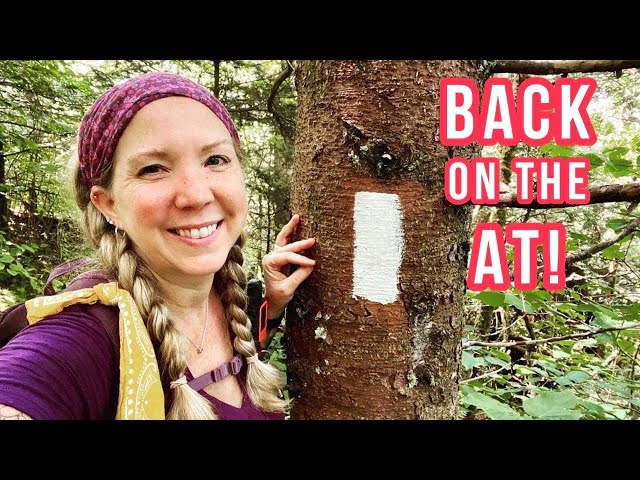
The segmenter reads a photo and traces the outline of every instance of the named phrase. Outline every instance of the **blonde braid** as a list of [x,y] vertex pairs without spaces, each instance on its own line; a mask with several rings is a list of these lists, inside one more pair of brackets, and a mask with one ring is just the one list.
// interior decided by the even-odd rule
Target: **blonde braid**
[[[184,340],[175,327],[168,310],[160,295],[154,293],[160,291],[156,280],[133,249],[125,232],[115,235],[115,230],[106,221],[104,217],[90,201],[90,193],[81,177],[79,168],[74,168],[76,201],[83,212],[83,227],[96,251],[98,261],[108,272],[117,277],[120,287],[130,292],[145,323],[151,339],[155,347],[160,371],[165,389],[170,381],[179,378],[186,368],[186,361]],[[172,390],[173,398],[166,416],[167,419],[213,419],[217,418],[209,401],[186,384]],[[108,171],[103,174],[103,179],[110,176]]]
[[[256,355],[256,348],[251,329],[251,322],[246,313],[247,301],[246,287],[247,283],[246,275],[242,267],[243,261],[242,249],[245,239],[243,234],[238,239],[236,243],[231,249],[225,263],[219,272],[215,275],[214,284],[220,295],[227,319],[235,336],[233,341],[235,350],[247,358]],[[247,391],[252,402],[263,411],[276,412],[284,412],[288,405],[287,401],[281,397],[281,389],[285,386],[283,377],[275,366],[258,360],[248,365],[247,376]]]

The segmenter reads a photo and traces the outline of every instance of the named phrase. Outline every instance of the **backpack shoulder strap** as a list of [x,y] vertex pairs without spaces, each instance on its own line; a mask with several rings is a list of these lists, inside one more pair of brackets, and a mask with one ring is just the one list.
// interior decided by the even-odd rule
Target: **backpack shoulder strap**
[[12,306],[1,312],[0,313],[0,348],[4,347],[15,335],[28,325],[26,308],[23,302]]
[[[100,321],[107,333],[117,353],[120,347],[119,324],[119,312],[118,307],[105,305],[99,302],[83,306],[93,316]],[[93,270],[84,273],[75,278],[62,292],[91,288],[101,283],[108,283],[116,280],[104,272],[99,270]]]
[[[0,313],[0,349],[4,346],[16,335],[29,324],[27,317],[27,310],[24,303],[19,303],[8,308]],[[82,306],[103,325],[117,353],[120,347],[118,312],[118,308],[104,305],[100,303]],[[115,280],[104,272],[97,270],[93,270],[82,274],[75,278],[64,291],[70,291],[90,288],[100,283],[107,283]],[[50,276],[48,286],[52,280],[88,263],[88,259],[78,259],[56,267]]]
[[77,258],[63,263],[54,268],[49,275],[43,290],[45,295],[52,295],[56,293],[53,287],[52,282],[58,278],[67,274],[84,266],[91,264],[92,260],[88,258]]

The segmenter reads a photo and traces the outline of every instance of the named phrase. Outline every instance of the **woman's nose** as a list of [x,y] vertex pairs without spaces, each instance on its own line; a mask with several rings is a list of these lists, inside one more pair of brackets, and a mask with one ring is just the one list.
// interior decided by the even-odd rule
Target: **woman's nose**
[[213,201],[215,197],[214,196],[212,183],[210,175],[205,168],[200,167],[198,168],[188,168],[180,172],[176,179],[176,198],[175,203],[178,208],[199,208]]

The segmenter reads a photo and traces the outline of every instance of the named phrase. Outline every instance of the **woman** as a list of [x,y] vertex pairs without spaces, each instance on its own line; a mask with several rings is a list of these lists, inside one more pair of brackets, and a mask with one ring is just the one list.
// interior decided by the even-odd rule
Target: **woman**
[[[27,327],[0,351],[0,417],[74,419],[134,418],[133,411],[156,412],[143,417],[175,419],[282,419],[286,404],[281,395],[281,376],[275,367],[259,361],[246,309],[246,278],[242,268],[242,231],[247,219],[247,202],[237,131],[225,107],[207,90],[186,78],[164,72],[139,76],[110,89],[97,100],[82,120],[79,133],[78,160],[75,169],[75,198],[83,213],[83,223],[107,280],[114,280],[117,293],[106,300],[107,290],[83,290],[84,301],[67,294],[66,302],[34,326]],[[269,319],[280,316],[299,284],[311,274],[315,261],[300,254],[316,242],[310,239],[287,243],[300,219],[296,214],[275,239],[278,248],[263,259]],[[120,353],[114,348],[103,325],[82,305],[74,305],[69,302],[94,303],[99,296],[99,302],[119,305],[120,331]],[[157,361],[149,362],[144,349],[151,344]],[[288,277],[284,272],[290,263],[299,267]],[[140,335],[136,326],[140,317],[147,331]]]

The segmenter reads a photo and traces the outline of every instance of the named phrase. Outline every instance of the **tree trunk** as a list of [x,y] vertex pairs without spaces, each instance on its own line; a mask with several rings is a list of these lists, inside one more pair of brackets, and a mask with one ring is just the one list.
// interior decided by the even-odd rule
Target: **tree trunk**
[[444,77],[467,77],[482,85],[478,65],[468,61],[303,61],[297,69],[298,117],[291,209],[304,217],[297,238],[315,237],[318,243],[311,254],[317,261],[315,273],[302,285],[288,310],[286,342],[290,396],[294,399],[291,415],[295,419],[453,419],[457,411],[465,278],[470,232],[470,207],[449,205],[444,198],[444,165],[451,156],[471,157],[478,154],[477,149],[443,147],[439,141],[439,80]]
[[8,189],[5,183],[5,166],[4,145],[0,140],[0,230],[5,231],[9,231],[7,230],[9,216],[7,194]]
[[220,92],[220,69],[221,61],[219,60],[214,60],[214,85],[213,92],[216,97],[219,98]]

